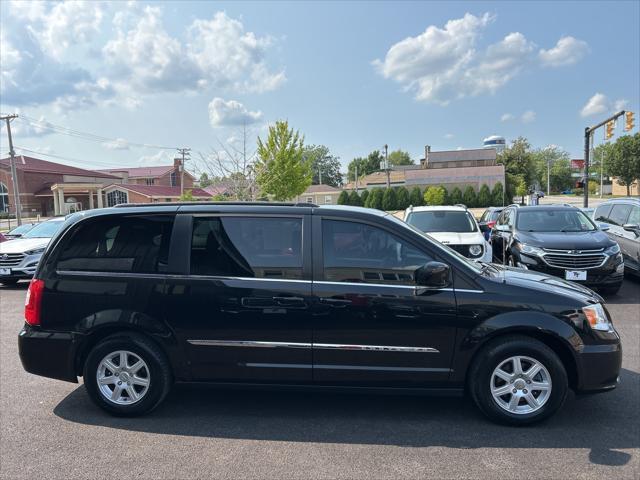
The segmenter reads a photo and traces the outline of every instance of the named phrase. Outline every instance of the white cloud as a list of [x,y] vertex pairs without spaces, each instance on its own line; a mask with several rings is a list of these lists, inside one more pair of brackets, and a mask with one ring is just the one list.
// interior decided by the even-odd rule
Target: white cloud
[[546,65],[563,65],[577,62],[584,53],[585,43],[570,37],[562,37],[554,49],[537,51],[536,45],[519,32],[511,32],[501,40],[482,49],[477,44],[484,30],[491,24],[495,17],[487,13],[477,16],[467,13],[461,18],[448,21],[442,28],[432,25],[419,35],[406,38],[391,46],[383,59],[375,59],[372,64],[382,76],[395,81],[403,86],[404,90],[412,92],[417,100],[446,105],[453,100],[471,96],[494,93],[508,83],[526,67],[537,65],[536,55],[541,55]]
[[233,100],[226,101],[222,98],[216,97],[209,104],[209,117],[211,126],[215,127],[228,126],[248,125],[259,121],[262,117],[262,111],[250,111],[240,102]]
[[103,147],[109,150],[128,150],[129,148],[129,144],[125,139],[121,138],[118,138],[111,141],[102,143]]
[[582,108],[580,113],[582,117],[588,117],[603,114],[612,113],[624,109],[628,102],[624,99],[620,99],[612,101],[605,95],[602,93],[595,93]]
[[454,134],[450,133],[448,133],[444,135],[444,138],[447,139],[452,139],[454,138]]
[[515,119],[514,115],[510,113],[505,113],[500,117],[500,121],[502,122],[506,122],[511,121]]
[[523,113],[521,117],[521,121],[524,123],[530,123],[536,120],[536,112],[532,110],[528,110]]
[[589,51],[588,43],[570,36],[565,36],[560,38],[555,46],[549,50],[541,49],[538,54],[541,64],[545,66],[554,67],[569,65],[573,65],[582,59]]
[[156,154],[148,155],[141,156],[138,161],[140,166],[156,166],[172,164],[173,162],[173,157],[165,150],[159,150]]

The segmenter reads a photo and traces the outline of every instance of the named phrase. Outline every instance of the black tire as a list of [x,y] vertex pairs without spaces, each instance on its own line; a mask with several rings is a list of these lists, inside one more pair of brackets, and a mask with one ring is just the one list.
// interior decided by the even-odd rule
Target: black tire
[[0,280],[0,284],[4,285],[5,286],[12,286],[17,284],[18,283],[18,279],[9,279],[7,280]]
[[[118,416],[136,416],[149,413],[161,403],[169,392],[172,385],[172,375],[170,365],[161,349],[150,339],[142,335],[134,333],[120,333],[108,337],[101,341],[91,350],[86,359],[83,371],[84,383],[91,400],[98,406],[111,414]],[[150,380],[148,390],[139,401],[125,405],[121,405],[108,400],[100,391],[97,380],[97,373],[100,362],[109,354],[120,350],[126,350],[140,357],[149,366],[146,374]]]
[[599,289],[598,289],[601,294],[605,296],[611,296],[616,295],[622,286],[622,282],[618,284],[613,286],[600,287]]
[[[469,371],[468,387],[472,397],[479,408],[486,416],[496,422],[516,426],[522,426],[532,424],[543,420],[554,414],[563,404],[566,398],[568,390],[568,380],[566,370],[561,361],[554,351],[542,342],[527,336],[514,335],[499,338],[491,342],[483,348],[475,358],[474,363]],[[490,388],[494,370],[503,362],[513,356],[524,356],[534,359],[545,367],[551,378],[552,389],[548,399],[539,409],[531,413],[512,413],[501,407],[493,397]]]

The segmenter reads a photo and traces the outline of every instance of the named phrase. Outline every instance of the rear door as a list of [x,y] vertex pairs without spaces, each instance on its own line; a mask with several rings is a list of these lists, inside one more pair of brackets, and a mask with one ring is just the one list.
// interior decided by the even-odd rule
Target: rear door
[[[632,205],[620,203],[614,205],[609,215],[609,219],[612,226],[610,230],[621,249],[625,263],[628,263],[628,267],[637,270],[638,268],[638,238],[634,232],[624,230],[623,225],[630,223],[638,223],[637,222],[637,213],[634,214]],[[632,216],[636,218],[636,221],[634,222]],[[635,207],[637,211],[639,207]]]
[[194,380],[267,383],[310,382],[312,374],[311,325],[310,224],[305,215],[263,215],[203,214],[205,215],[179,215],[180,238],[173,242],[176,255],[184,256],[186,274],[170,276],[167,281],[167,302],[166,317],[186,351]]

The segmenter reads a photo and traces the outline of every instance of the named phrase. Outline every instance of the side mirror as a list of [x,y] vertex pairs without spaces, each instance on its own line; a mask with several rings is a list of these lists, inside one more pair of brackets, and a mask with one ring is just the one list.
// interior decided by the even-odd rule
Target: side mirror
[[598,226],[600,230],[605,232],[609,230],[610,230],[610,226],[608,224],[604,223],[599,223]]
[[626,231],[628,231],[633,232],[636,236],[640,236],[640,225],[636,224],[624,224],[622,228]]
[[444,288],[449,285],[450,273],[450,267],[444,263],[436,261],[431,261],[416,270],[415,275],[415,282],[417,286],[429,288]]

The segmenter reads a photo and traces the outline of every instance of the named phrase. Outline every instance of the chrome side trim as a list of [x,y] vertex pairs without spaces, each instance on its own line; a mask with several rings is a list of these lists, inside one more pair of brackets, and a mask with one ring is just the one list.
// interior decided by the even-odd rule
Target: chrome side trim
[[205,346],[241,347],[264,348],[299,348],[308,349],[312,348],[312,343],[281,342],[259,341],[247,341],[225,340],[204,340],[190,339],[186,341],[192,345]]
[[352,370],[375,371],[413,372],[440,372],[447,373],[452,371],[450,368],[435,368],[413,367],[396,367],[374,366],[346,365],[315,364],[314,364],[312,368],[317,369],[340,370]]
[[419,347],[397,346],[360,345],[340,344],[313,343],[313,348],[324,349],[331,349],[355,351],[373,351],[396,352],[425,353],[441,353],[437,349],[429,347]]
[[323,281],[314,281],[313,283],[316,285],[340,285],[347,286],[370,287],[377,287],[398,288],[414,290],[416,287],[411,285],[389,284],[377,283],[345,282]]

